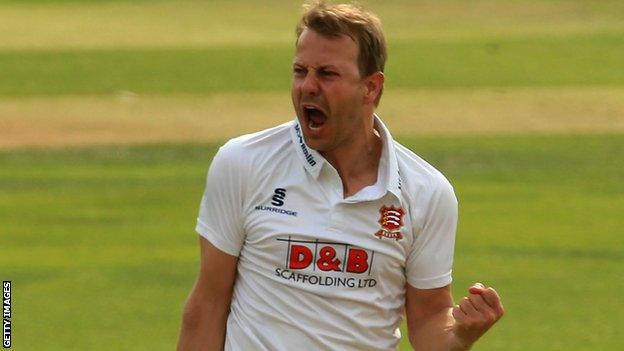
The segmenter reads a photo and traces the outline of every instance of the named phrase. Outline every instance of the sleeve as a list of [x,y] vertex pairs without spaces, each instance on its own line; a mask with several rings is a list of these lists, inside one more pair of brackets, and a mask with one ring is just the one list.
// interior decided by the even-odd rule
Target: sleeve
[[243,227],[242,209],[244,201],[243,196],[245,186],[243,177],[244,173],[240,164],[240,155],[227,144],[220,148],[209,167],[205,190],[200,205],[196,228],[197,233],[205,238],[221,251],[234,256],[238,256],[242,247],[245,238]]
[[452,185],[445,179],[437,187],[430,198],[429,209],[424,219],[424,224],[419,234],[416,238],[407,259],[406,270],[406,277],[409,284],[415,288],[424,289],[430,289],[442,287],[452,283],[452,269],[458,213],[458,203]]

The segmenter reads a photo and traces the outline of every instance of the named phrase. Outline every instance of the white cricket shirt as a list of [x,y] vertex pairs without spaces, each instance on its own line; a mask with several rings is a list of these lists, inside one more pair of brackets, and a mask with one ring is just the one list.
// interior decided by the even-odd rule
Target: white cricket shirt
[[201,203],[196,231],[223,252],[239,257],[238,269],[227,327],[225,350],[396,350],[400,337],[399,326],[402,320],[406,283],[421,289],[442,287],[450,284],[457,216],[457,202],[452,187],[442,174],[409,150],[394,141],[384,124],[376,116],[375,126],[384,141],[377,182],[348,198],[343,198],[343,187],[337,171],[317,152],[307,147],[297,120],[271,129],[233,139],[220,148],[209,169],[206,188]]

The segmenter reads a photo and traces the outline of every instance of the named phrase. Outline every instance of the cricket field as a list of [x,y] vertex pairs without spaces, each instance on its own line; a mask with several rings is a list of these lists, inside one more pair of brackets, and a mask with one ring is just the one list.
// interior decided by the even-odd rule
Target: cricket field
[[[297,1],[49,0],[7,0],[0,3],[0,279],[13,281],[12,342],[14,350],[173,350],[177,341],[183,304],[197,274],[199,253],[194,224],[208,166],[218,147],[230,137],[283,123],[294,117],[289,94],[295,25],[301,8]],[[382,18],[389,46],[385,91],[378,111],[398,140],[441,170],[453,182],[461,206],[454,272],[454,296],[458,299],[475,280],[497,287],[508,312],[473,350],[621,350],[624,344],[624,278],[624,2],[617,0],[418,0],[361,1]],[[400,350],[411,349],[405,337]]]

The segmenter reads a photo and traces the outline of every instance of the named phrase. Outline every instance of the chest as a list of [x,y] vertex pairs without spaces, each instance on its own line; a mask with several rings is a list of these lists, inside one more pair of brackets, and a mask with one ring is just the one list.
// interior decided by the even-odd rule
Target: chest
[[264,178],[255,186],[247,205],[244,220],[246,239],[241,259],[275,271],[301,274],[319,274],[337,279],[363,278],[374,279],[385,276],[400,280],[413,240],[412,224],[409,212],[395,195],[390,192],[378,199],[367,201],[350,201],[342,199],[339,195],[341,184],[319,181],[305,174],[278,174]]

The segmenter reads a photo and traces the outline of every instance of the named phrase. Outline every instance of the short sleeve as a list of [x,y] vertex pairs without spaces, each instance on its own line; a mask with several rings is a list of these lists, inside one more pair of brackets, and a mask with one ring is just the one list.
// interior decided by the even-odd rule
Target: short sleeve
[[245,185],[243,177],[244,173],[240,164],[240,153],[230,143],[219,149],[210,166],[208,172],[205,190],[201,200],[196,229],[197,233],[205,238],[221,251],[234,256],[238,256],[242,247],[245,238],[243,230],[242,220],[243,194]]
[[423,226],[415,241],[407,260],[406,271],[406,277],[409,284],[415,288],[424,289],[430,289],[442,287],[452,283],[452,269],[458,212],[458,203],[452,187],[444,178],[443,181],[438,183],[430,198],[429,209],[426,213]]

